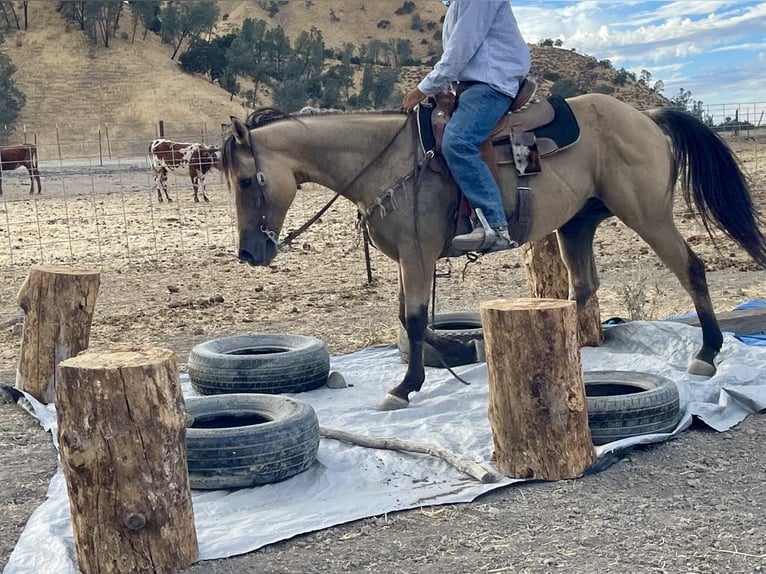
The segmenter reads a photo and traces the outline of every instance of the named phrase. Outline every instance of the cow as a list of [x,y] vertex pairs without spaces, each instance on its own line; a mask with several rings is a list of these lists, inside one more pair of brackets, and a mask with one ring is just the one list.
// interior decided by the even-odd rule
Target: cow
[[167,184],[168,172],[180,169],[188,170],[192,183],[194,194],[194,201],[199,202],[198,191],[201,190],[202,197],[205,202],[209,201],[205,188],[205,176],[212,168],[221,170],[221,155],[218,149],[198,143],[188,143],[176,142],[165,139],[156,139],[151,142],[149,150],[150,160],[153,171],[158,200],[163,202],[163,195],[168,202],[172,201],[168,193]]
[[34,194],[34,183],[37,182],[37,193],[41,194],[41,184],[38,166],[36,145],[32,144],[22,144],[11,146],[0,146],[0,196],[2,196],[2,172],[15,170],[20,167],[25,167],[29,173],[30,179],[30,194]]

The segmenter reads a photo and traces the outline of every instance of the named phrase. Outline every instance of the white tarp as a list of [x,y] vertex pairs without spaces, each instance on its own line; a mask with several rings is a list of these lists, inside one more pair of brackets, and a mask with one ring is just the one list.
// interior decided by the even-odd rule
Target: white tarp
[[[245,553],[283,539],[357,519],[425,505],[468,502],[489,491],[518,481],[506,478],[492,484],[480,484],[437,458],[354,446],[322,438],[317,461],[308,471],[280,483],[235,491],[192,491],[201,561]],[[484,362],[455,369],[471,385],[464,385],[443,370],[428,369],[423,391],[413,395],[411,406],[401,411],[379,412],[375,408],[387,390],[399,382],[406,369],[394,347],[375,347],[331,359],[332,369],[342,372],[350,386],[343,389],[324,388],[294,396],[313,405],[322,426],[379,437],[392,437],[435,443],[466,456],[491,468],[492,437],[487,415],[487,374]],[[750,414],[766,409],[766,347],[749,346],[726,335],[716,376],[706,379],[685,374],[687,363],[701,343],[701,329],[670,322],[632,322],[607,328],[607,342],[600,348],[582,348],[581,355],[584,371],[609,370],[641,371],[669,377],[678,384],[685,416],[671,435],[649,435],[615,442],[596,448],[600,461],[605,467],[618,451],[636,444],[666,440],[689,426],[693,414],[718,431],[728,430]],[[65,480],[60,467],[49,487],[47,499],[30,517],[3,574],[77,573]],[[36,414],[45,428],[56,434],[54,408],[33,402]],[[181,377],[185,396],[194,394],[185,377]]]

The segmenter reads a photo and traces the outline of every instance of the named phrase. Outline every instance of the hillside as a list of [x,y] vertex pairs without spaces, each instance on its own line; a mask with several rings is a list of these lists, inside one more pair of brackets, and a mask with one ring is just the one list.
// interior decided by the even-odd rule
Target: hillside
[[[10,34],[2,47],[17,68],[14,79],[28,99],[17,126],[16,137],[39,142],[42,157],[53,157],[57,142],[64,142],[64,155],[79,157],[72,142],[97,141],[100,128],[107,127],[112,141],[132,151],[142,150],[147,139],[156,136],[158,121],[163,120],[167,137],[217,140],[221,125],[231,115],[245,116],[249,110],[241,99],[231,101],[227,92],[203,78],[184,73],[170,57],[171,48],[150,32],[145,42],[138,33],[134,43],[129,42],[132,22],[128,11],[123,18],[121,32],[108,49],[91,45],[74,25],[67,26],[52,1],[30,3],[30,31]],[[249,0],[219,0],[222,15],[217,32],[224,33],[238,27],[245,18],[259,18],[283,27],[291,40],[313,26],[321,30],[326,46],[337,48],[350,41],[358,46],[372,38],[410,38],[417,57],[426,57],[439,48],[433,39],[440,34],[441,3],[425,0],[417,1],[412,14],[395,15],[399,2],[328,1],[296,0],[276,3],[279,9],[272,18],[264,8],[268,3]],[[560,48],[532,46],[533,72],[545,95],[553,82],[543,79],[557,75],[575,80],[580,91],[595,91],[600,84],[613,85],[615,70],[595,65],[595,59]],[[628,79],[613,95],[643,109],[667,103],[665,99]],[[409,90],[428,71],[429,67],[411,67],[403,70],[398,90]],[[420,21],[421,29],[413,29],[413,14]],[[261,103],[269,104],[267,93]]]

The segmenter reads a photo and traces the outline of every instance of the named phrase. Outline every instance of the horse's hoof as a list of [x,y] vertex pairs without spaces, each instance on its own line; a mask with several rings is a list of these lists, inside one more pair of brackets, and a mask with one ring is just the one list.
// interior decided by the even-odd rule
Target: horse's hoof
[[716,367],[706,362],[702,361],[698,359],[693,359],[688,368],[687,373],[694,375],[708,377],[712,377],[716,372]]
[[389,393],[387,393],[384,399],[378,407],[378,410],[383,411],[389,411],[402,409],[408,407],[409,401],[396,396]]

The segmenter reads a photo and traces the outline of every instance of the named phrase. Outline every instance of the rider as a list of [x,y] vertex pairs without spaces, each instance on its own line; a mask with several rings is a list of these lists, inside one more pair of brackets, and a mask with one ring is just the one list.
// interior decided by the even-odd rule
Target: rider
[[403,99],[403,107],[408,113],[425,98],[453,86],[461,89],[459,104],[446,126],[442,141],[442,154],[456,182],[475,210],[478,219],[472,232],[454,237],[451,245],[460,250],[490,252],[517,246],[510,238],[500,190],[488,167],[481,157],[480,147],[499,120],[508,110],[530,68],[530,52],[521,35],[509,0],[450,0],[443,26],[443,53],[431,72]]

